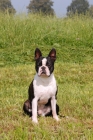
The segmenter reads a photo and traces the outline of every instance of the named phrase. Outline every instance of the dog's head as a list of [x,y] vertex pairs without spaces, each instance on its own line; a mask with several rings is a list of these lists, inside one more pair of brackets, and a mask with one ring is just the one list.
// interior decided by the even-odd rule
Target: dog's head
[[53,48],[49,53],[47,57],[42,57],[42,55],[41,51],[37,48],[36,47],[35,53],[35,57],[36,63],[35,68],[38,75],[38,76],[42,76],[49,77],[54,70],[54,63],[56,59],[56,50]]

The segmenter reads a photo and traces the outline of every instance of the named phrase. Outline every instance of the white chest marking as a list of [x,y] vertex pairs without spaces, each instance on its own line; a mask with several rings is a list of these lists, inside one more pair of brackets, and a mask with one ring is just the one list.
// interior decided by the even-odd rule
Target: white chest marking
[[[36,123],[38,122],[37,117],[37,111],[38,109],[38,113],[39,115],[43,115],[43,117],[46,113],[50,112],[51,109],[52,111],[53,118],[54,118],[58,121],[59,119],[56,112],[56,101],[55,97],[57,89],[56,82],[54,75],[52,74],[48,77],[42,78],[44,77],[39,77],[37,73],[34,78],[33,84],[34,88],[34,94],[35,98],[32,101],[32,121]],[[45,106],[44,106],[47,102],[50,97],[51,99],[51,106],[49,108],[45,109]],[[40,100],[39,102],[38,104],[38,100]]]
[[56,81],[54,76],[52,73],[50,77],[44,78],[40,77],[36,74],[33,82],[34,88],[34,94],[36,99],[37,97],[37,101],[38,99],[40,103],[44,103],[42,102],[47,103],[48,99],[52,97],[53,96],[55,96],[57,90]]

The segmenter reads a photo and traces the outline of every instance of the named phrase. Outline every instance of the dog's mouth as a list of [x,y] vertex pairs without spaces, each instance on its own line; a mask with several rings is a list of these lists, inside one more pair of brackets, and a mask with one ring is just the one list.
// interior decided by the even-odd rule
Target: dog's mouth
[[46,71],[42,71],[41,74],[42,75],[46,75]]
[[43,76],[47,76],[46,72],[44,71],[42,71],[40,75]]
[[47,73],[45,72],[47,71],[42,71],[39,75],[39,76],[48,77]]

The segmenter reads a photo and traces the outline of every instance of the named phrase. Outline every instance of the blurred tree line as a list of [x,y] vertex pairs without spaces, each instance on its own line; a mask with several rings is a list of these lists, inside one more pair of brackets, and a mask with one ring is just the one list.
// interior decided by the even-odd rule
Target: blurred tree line
[[10,12],[8,13],[12,14],[16,13],[16,11],[11,3],[11,1],[9,0],[0,0],[0,12],[7,13],[5,12]]
[[[28,6],[27,5],[28,13],[41,13],[45,15],[55,15],[55,13],[53,7],[53,3],[55,3],[51,0],[30,0],[30,2]],[[71,4],[67,7],[67,16],[71,16],[77,13],[78,14],[84,14],[84,15],[88,12],[90,15],[91,16],[93,17],[93,5],[90,6],[88,0],[72,0]],[[16,11],[11,2],[11,0],[0,0],[0,12],[4,12],[5,13],[7,12],[11,14],[15,14],[16,12]]]
[[72,0],[71,4],[67,7],[67,16],[71,16],[77,13],[78,15],[80,14],[87,15],[85,14],[89,12],[89,13],[93,18],[93,6],[90,6],[88,1],[86,0]]
[[41,13],[47,15],[54,15],[55,13],[54,14],[54,9],[52,8],[53,4],[53,1],[49,0],[31,0],[30,3],[27,8],[29,13]]

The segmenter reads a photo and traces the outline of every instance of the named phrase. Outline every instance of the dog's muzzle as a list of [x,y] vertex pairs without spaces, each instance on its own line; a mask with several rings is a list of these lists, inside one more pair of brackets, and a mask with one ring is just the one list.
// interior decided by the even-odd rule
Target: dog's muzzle
[[43,66],[41,68],[42,71],[41,74],[45,74],[46,76],[46,68],[47,67]]
[[38,75],[39,76],[49,77],[50,76],[50,72],[47,66],[42,66],[39,68]]

